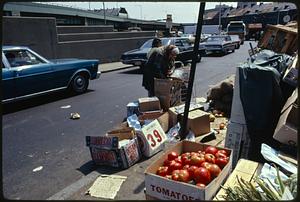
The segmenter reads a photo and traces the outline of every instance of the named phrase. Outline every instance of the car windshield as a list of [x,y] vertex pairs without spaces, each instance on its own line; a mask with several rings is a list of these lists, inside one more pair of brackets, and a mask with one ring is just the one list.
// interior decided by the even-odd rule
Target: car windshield
[[245,30],[243,29],[245,28],[241,27],[230,26],[229,28],[228,26],[228,31],[231,32],[242,32]]
[[[142,49],[151,48],[152,47],[152,43],[153,39],[151,39],[147,41],[139,48]],[[170,39],[161,39],[162,41],[162,45],[169,45],[170,43]]]
[[207,41],[223,41],[224,39],[224,37],[208,37]]
[[30,52],[26,50],[10,50],[8,51],[4,51],[4,53],[11,67],[14,67],[28,65],[33,65],[43,63],[45,62],[43,61],[39,58]]

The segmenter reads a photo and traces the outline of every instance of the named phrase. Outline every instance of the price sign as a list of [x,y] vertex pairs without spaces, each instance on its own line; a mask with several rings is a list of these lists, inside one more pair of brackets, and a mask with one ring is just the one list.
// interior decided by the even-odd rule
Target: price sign
[[155,120],[150,123],[142,128],[142,134],[140,134],[144,144],[147,144],[146,148],[144,152],[144,155],[148,157],[152,156],[154,154],[163,149],[164,144],[167,139],[166,135],[163,130],[161,126],[158,121],[159,120]]

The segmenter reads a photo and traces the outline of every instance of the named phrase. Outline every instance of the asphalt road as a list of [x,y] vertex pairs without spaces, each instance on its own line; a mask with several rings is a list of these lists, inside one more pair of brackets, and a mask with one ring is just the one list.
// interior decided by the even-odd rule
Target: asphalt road
[[[89,150],[85,145],[85,136],[92,135],[101,135],[121,123],[126,116],[126,106],[128,102],[134,101],[141,97],[147,96],[146,90],[141,86],[142,76],[137,67],[102,74],[100,79],[90,82],[89,92],[75,96],[61,92],[11,104],[2,105],[3,114],[2,119],[2,157],[3,189],[4,197],[11,199],[27,199],[42,200],[46,199],[95,170],[96,166],[92,163]],[[193,93],[194,97],[206,96],[209,85],[213,85],[235,73],[235,67],[248,58],[249,43],[247,41],[241,48],[224,56],[212,55],[202,58],[201,62],[197,64]],[[72,121],[69,114],[73,112],[78,112],[82,118]],[[41,170],[33,172],[34,169],[42,166]],[[69,105],[69,108],[61,108]],[[254,47],[256,42],[252,42]]]

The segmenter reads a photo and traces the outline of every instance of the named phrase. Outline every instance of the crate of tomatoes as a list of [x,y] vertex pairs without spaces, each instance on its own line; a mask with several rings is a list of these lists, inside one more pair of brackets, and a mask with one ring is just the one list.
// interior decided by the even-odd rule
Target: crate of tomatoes
[[167,151],[147,168],[145,172],[145,179],[146,195],[159,199],[172,200],[211,200],[220,188],[220,187],[228,176],[232,167],[232,157],[230,149],[217,147],[185,140],[178,143]]

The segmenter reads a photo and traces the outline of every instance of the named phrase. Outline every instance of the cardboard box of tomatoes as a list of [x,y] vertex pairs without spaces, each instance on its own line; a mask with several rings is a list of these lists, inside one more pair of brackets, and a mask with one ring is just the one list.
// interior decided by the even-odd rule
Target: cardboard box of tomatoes
[[157,160],[148,167],[145,172],[145,179],[146,195],[159,199],[166,200],[211,200],[220,188],[220,187],[228,176],[232,168],[232,157],[230,149],[211,146],[199,143],[184,140],[178,143],[167,151]]

